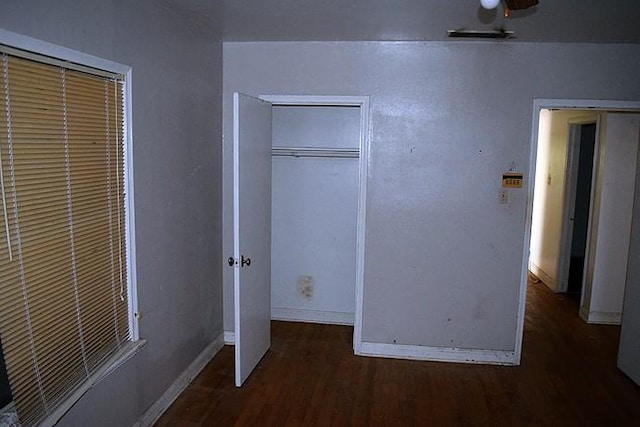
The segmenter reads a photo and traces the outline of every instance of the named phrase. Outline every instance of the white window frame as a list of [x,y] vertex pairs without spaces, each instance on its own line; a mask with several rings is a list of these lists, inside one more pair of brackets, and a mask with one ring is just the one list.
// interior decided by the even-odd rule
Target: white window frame
[[52,58],[61,61],[125,76],[124,89],[124,134],[125,140],[124,159],[125,219],[125,229],[127,274],[129,325],[131,343],[121,352],[108,361],[95,373],[74,393],[43,421],[42,425],[55,425],[77,400],[92,387],[137,353],[146,342],[139,337],[139,314],[137,292],[135,234],[134,188],[133,173],[133,155],[131,110],[132,90],[132,68],[128,66],[46,42],[16,33],[0,29],[0,44],[13,48]]

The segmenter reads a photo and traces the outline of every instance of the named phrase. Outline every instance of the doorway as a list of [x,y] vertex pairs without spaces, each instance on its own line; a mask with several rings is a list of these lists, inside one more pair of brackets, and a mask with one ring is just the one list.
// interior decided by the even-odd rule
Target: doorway
[[[366,182],[368,162],[368,97],[290,96],[262,96],[258,98],[236,92],[234,96],[233,178],[234,249],[233,256],[228,259],[229,266],[233,267],[234,285],[234,335],[236,370],[236,385],[241,386],[270,347],[271,294],[272,180],[273,154],[282,154],[288,151],[295,157],[315,153],[332,151],[337,156],[350,158],[355,150],[358,159],[357,188],[357,202],[355,230],[355,304],[353,340],[354,353],[361,354],[361,345],[364,244],[366,193]],[[273,109],[278,106],[315,106],[332,107],[336,106],[357,107],[359,112],[358,141],[357,148],[304,148],[272,147]],[[310,278],[302,276],[303,281],[308,283]],[[283,233],[289,231],[285,226]]]
[[539,113],[535,155],[536,165],[532,211],[531,240],[527,255],[528,269],[548,287],[555,292],[568,293],[569,279],[572,283],[572,291],[579,292],[582,285],[583,269],[580,264],[586,255],[588,237],[589,215],[593,176],[593,159],[596,148],[598,112],[568,109],[542,109]]
[[[540,135],[549,129],[544,128],[542,118],[546,111],[573,111],[582,110],[602,117],[601,130],[596,125],[591,183],[587,232],[582,283],[584,284],[580,316],[589,323],[620,324],[628,265],[635,265],[635,261],[628,258],[632,217],[635,224],[640,213],[633,206],[638,169],[637,164],[639,147],[640,103],[620,101],[570,100],[535,99],[533,105],[532,132],[530,166],[528,176],[528,197],[519,306],[516,356],[521,358],[528,269],[541,278],[549,281],[544,283],[557,292],[562,289],[559,279],[562,265],[558,261],[562,241],[568,241],[567,278],[570,270],[570,256],[573,245],[573,225],[560,228],[562,215],[556,216],[556,228],[547,227],[544,233],[533,233],[540,215],[536,215],[536,198],[553,183],[560,184],[566,175],[565,167],[541,161],[540,152]],[[542,245],[557,242],[555,258],[548,257],[551,272],[555,272],[555,277],[536,274],[538,268],[533,255]],[[623,351],[629,355],[632,344],[625,346],[621,338],[619,360],[624,359]],[[626,317],[622,319],[622,330],[633,328]],[[629,310],[632,301],[625,300],[624,310]],[[585,138],[588,139],[593,129],[585,128]],[[582,137],[582,126],[574,127]],[[632,311],[640,309],[635,301]],[[627,373],[627,368],[619,364],[621,369]],[[575,164],[578,169],[579,152]],[[598,311],[607,306],[609,311]],[[569,132],[564,130],[565,140]],[[549,238],[555,232],[557,237]],[[564,213],[568,209],[558,209]],[[563,292],[568,290],[568,283]]]
[[579,301],[583,283],[585,259],[587,245],[590,205],[592,191],[593,163],[595,150],[597,123],[588,123],[572,125],[571,134],[577,134],[576,140],[570,139],[569,144],[571,154],[568,159],[577,159],[577,170],[575,174],[570,175],[570,186],[575,188],[575,195],[571,208],[572,214],[570,218],[571,234],[570,258],[569,263],[567,286],[567,293]]
[[[321,152],[338,157],[352,158],[357,157],[358,166],[357,181],[357,197],[355,243],[355,276],[354,295],[353,344],[354,354],[361,355],[362,331],[362,313],[364,286],[364,264],[367,181],[370,145],[369,132],[369,96],[363,96],[274,95],[260,95],[260,99],[271,103],[274,108],[293,107],[355,108],[358,112],[357,146],[335,147],[315,147],[316,152]],[[352,323],[348,320],[343,322],[331,318],[332,323]],[[277,152],[277,147],[272,153]]]
[[271,275],[271,318],[276,320],[353,325],[355,312],[356,240],[358,197],[358,167],[360,131],[360,107],[346,106],[286,106],[274,105],[272,109],[272,194],[271,216],[272,220],[271,245],[272,250]]
[[568,294],[579,303],[579,313],[587,323],[620,324],[625,283],[630,229],[632,214],[638,144],[637,137],[638,115],[605,109],[595,110],[563,108],[559,109],[541,109],[539,116],[530,249],[528,256],[528,269],[554,292]]

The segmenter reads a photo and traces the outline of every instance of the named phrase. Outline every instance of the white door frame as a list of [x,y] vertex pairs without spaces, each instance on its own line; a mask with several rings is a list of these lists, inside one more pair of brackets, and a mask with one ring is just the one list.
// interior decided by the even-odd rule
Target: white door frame
[[540,110],[545,109],[582,109],[586,110],[590,109],[612,111],[640,111],[640,102],[634,101],[599,100],[546,99],[539,98],[533,100],[532,121],[532,129],[531,133],[529,169],[526,177],[527,181],[527,196],[523,250],[522,255],[521,277],[518,306],[516,336],[516,358],[518,365],[521,360],[526,300],[528,263],[531,238],[531,232],[536,165],[536,158],[537,154]]
[[[581,118],[569,120],[569,128],[568,141],[566,153],[567,165],[565,172],[565,180],[562,213],[561,233],[556,288],[556,292],[567,292],[574,224],[573,220],[577,187],[578,169],[579,165],[581,126],[588,124],[596,124],[596,133],[593,160],[589,212],[589,219],[587,228],[590,230],[593,211],[593,201],[595,193],[595,186],[599,153],[599,143],[600,119],[599,114],[597,117]],[[588,257],[590,232],[587,237],[585,261]],[[583,273],[583,285],[585,277]]]
[[369,111],[369,96],[329,96],[307,95],[259,95],[260,99],[270,102],[275,106],[346,106],[359,107],[360,114],[359,169],[359,181],[356,240],[356,268],[355,301],[353,348],[356,355],[361,355],[362,339],[362,321],[364,286],[365,233],[367,183],[368,169],[370,158]]

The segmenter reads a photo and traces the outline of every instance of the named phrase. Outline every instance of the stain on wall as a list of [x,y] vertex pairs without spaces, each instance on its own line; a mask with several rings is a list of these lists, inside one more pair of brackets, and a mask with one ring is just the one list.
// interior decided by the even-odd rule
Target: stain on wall
[[297,277],[297,285],[298,295],[305,299],[309,300],[313,297],[314,281],[313,276],[306,276],[302,275]]

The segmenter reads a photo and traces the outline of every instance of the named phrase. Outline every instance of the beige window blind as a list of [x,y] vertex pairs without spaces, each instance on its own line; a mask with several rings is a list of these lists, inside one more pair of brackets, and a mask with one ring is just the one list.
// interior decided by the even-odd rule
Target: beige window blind
[[34,425],[45,419],[130,339],[125,234],[123,92],[123,80],[119,76],[97,75],[0,52],[0,186],[2,211],[0,233],[0,331],[14,403],[22,425]]

